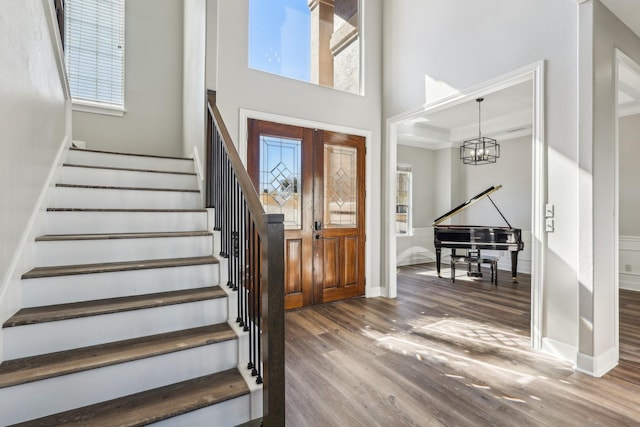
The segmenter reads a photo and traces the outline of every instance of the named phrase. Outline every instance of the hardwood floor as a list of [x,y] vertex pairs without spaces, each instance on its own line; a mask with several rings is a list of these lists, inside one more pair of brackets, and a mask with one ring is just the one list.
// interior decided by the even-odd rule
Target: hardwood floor
[[612,426],[640,425],[640,370],[626,362],[599,380],[573,371],[570,364],[530,350],[529,325],[529,276],[520,277],[520,284],[512,285],[506,272],[500,271],[498,287],[491,285],[488,275],[478,280],[465,278],[463,271],[454,284],[448,279],[438,279],[433,263],[399,268],[398,276],[398,299],[354,299],[292,311],[286,313],[286,413],[288,426]]
[[620,290],[619,301],[619,312],[620,318],[619,323],[620,359],[630,362],[634,362],[640,364],[640,293],[627,290]]

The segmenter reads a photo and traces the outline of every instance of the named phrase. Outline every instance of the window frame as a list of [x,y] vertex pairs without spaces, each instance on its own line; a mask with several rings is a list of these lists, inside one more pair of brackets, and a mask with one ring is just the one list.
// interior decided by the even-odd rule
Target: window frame
[[[121,33],[119,34],[121,54],[120,80],[121,88],[121,103],[116,103],[95,99],[75,98],[72,93],[71,104],[71,110],[91,113],[122,117],[126,111],[125,104],[125,72],[126,50],[125,36],[126,14],[126,0],[114,0],[121,3],[121,18],[119,22]],[[69,3],[77,2],[80,3],[84,0],[65,0],[65,39],[67,42],[65,45],[65,58],[67,77],[69,81],[70,90],[72,87],[72,80],[70,69],[70,48],[73,36],[68,33],[76,27],[71,21],[71,13],[69,13]]]
[[[413,218],[412,187],[413,182],[412,169],[412,165],[408,164],[398,164],[396,172],[396,210],[395,214],[396,232],[396,237],[406,237],[413,236],[413,227],[412,222]],[[402,175],[406,176],[407,186],[407,192],[400,191],[400,180]],[[406,232],[402,233],[399,226],[400,222],[406,224]],[[405,221],[398,221],[398,216],[403,214],[407,215]],[[406,203],[400,203],[400,196],[406,194]],[[404,206],[406,211],[407,212],[400,212],[399,206]]]

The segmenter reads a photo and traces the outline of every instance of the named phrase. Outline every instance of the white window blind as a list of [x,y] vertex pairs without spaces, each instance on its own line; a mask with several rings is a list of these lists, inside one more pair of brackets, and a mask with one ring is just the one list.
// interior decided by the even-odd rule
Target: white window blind
[[66,63],[72,97],[74,102],[96,103],[107,107],[124,108],[124,0],[66,0],[65,5],[65,49]]

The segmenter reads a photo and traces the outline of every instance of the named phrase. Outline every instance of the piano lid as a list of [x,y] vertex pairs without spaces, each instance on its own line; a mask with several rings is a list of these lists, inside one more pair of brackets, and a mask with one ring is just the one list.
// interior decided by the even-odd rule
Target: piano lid
[[500,185],[496,186],[492,186],[463,203],[436,219],[432,225],[432,226],[436,226],[470,206],[483,198],[488,196],[503,187]]

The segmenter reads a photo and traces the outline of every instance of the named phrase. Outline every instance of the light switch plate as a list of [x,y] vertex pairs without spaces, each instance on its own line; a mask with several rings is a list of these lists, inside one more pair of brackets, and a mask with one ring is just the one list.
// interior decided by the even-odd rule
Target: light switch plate
[[554,205],[552,204],[546,204],[545,207],[545,218],[553,218],[554,216]]
[[547,218],[545,221],[545,231],[548,232],[553,232],[554,230],[554,219],[552,218]]

